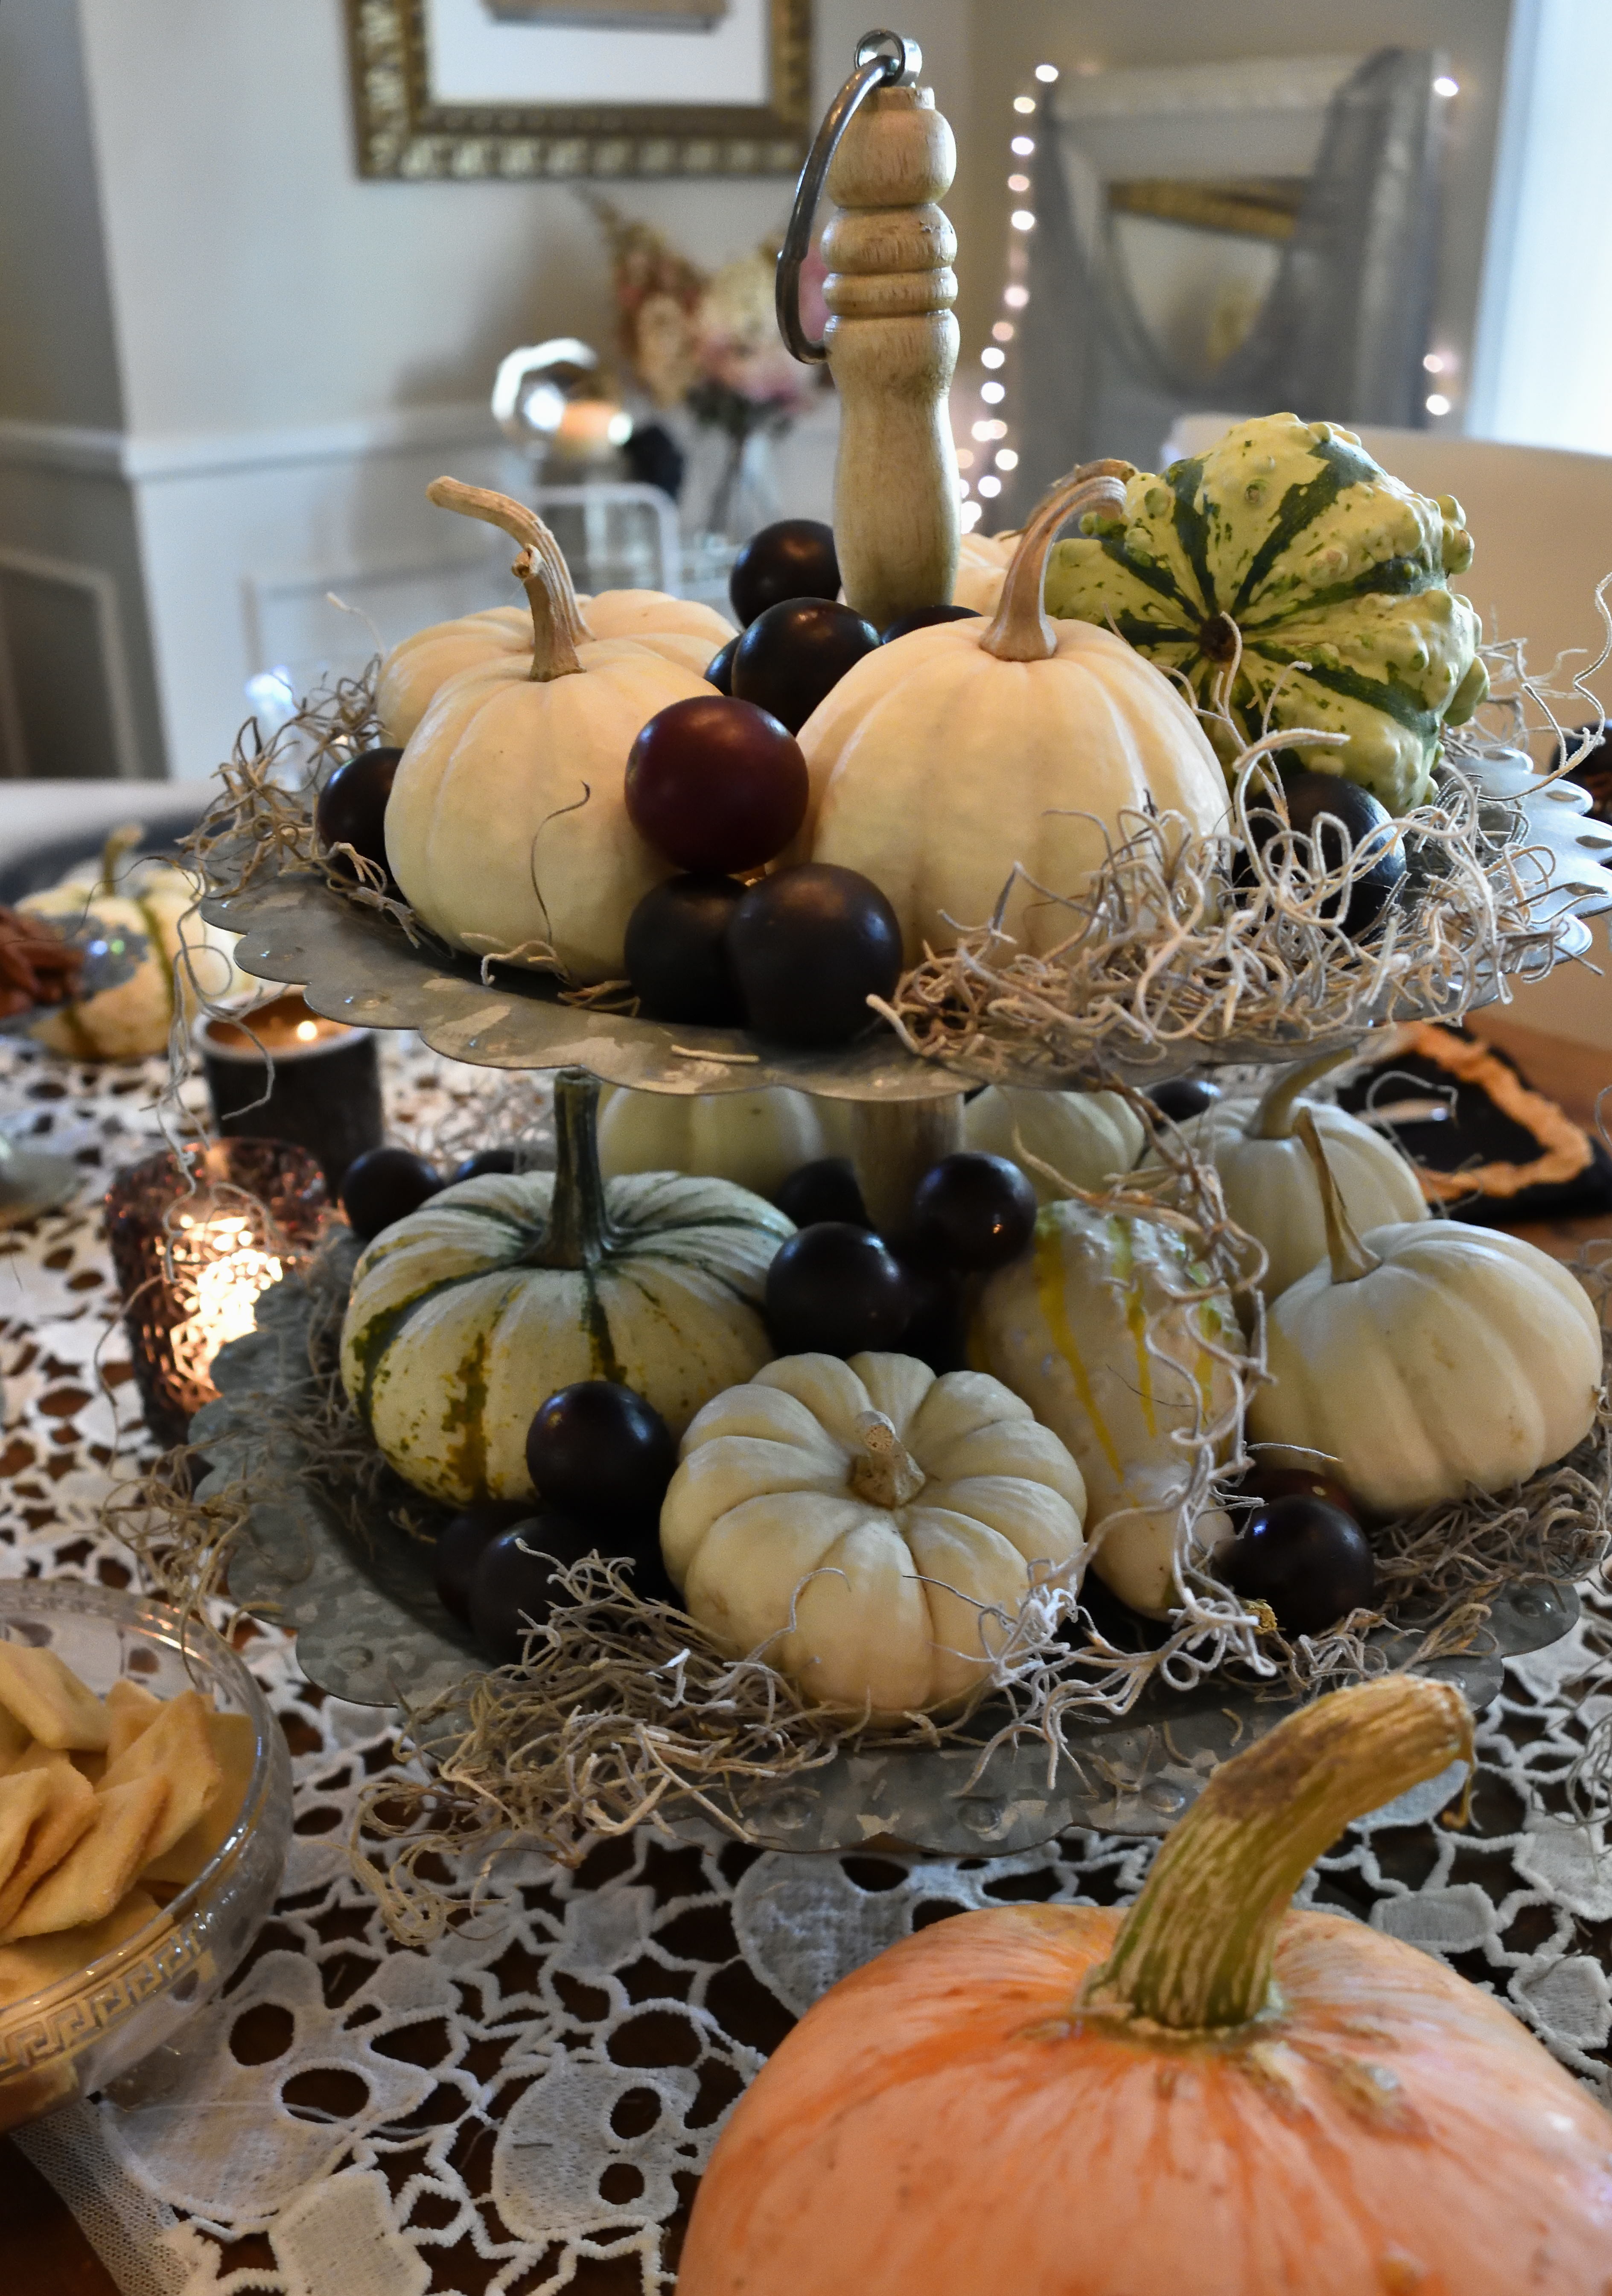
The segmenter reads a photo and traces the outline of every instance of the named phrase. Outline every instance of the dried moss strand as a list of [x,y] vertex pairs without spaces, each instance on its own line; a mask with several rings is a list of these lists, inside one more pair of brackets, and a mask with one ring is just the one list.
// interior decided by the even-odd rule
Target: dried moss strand
[[1425,1677],[1399,1674],[1319,1700],[1215,1773],[1198,1801],[1166,1839],[1141,1896],[1123,1923],[1111,1958],[1086,1982],[1084,2006],[1114,2009],[1182,2033],[1240,2027],[1268,2005],[1276,1937],[1299,1880],[1351,1821],[1461,1760],[1474,1760],[1472,1718],[1459,1691]]

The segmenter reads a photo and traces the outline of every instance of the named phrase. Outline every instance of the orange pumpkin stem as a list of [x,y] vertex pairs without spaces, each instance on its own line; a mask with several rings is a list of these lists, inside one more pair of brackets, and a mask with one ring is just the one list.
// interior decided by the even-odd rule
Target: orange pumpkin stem
[[1248,1127],[1247,1137],[1263,1140],[1288,1139],[1294,1136],[1301,1097],[1313,1083],[1337,1067],[1355,1057],[1356,1046],[1331,1052],[1281,1073],[1265,1092]]
[[[593,635],[582,614],[564,556],[552,532],[530,507],[496,491],[475,487],[445,475],[427,485],[428,498],[435,504],[496,527],[522,546],[523,556],[512,570],[526,587],[533,611],[536,643],[533,676],[541,680],[580,669],[574,650]],[[547,599],[541,614],[531,586],[535,579],[544,582]],[[561,666],[537,669],[538,652]],[[556,635],[551,643],[544,633],[552,628]]]
[[1303,1874],[1352,1821],[1461,1760],[1474,1760],[1472,1717],[1454,1686],[1420,1677],[1395,1674],[1320,1697],[1215,1772],[1195,1805],[1166,1837],[1141,1893],[1121,1926],[1112,1956],[1086,1980],[1081,2010],[1122,2015],[1183,2034],[1244,2026],[1271,2006],[1272,1964],[1278,1933]]
[[1359,1280],[1382,1265],[1379,1258],[1362,1242],[1349,1217],[1311,1108],[1300,1109],[1294,1126],[1314,1165],[1318,1177],[1333,1283],[1339,1284]]
[[1051,658],[1057,652],[1055,633],[1043,606],[1045,570],[1051,545],[1060,529],[1074,515],[1100,511],[1111,516],[1122,513],[1125,505],[1124,481],[1134,474],[1134,465],[1114,459],[1084,464],[1053,487],[1036,507],[1025,528],[1006,575],[996,614],[980,642],[983,649],[1003,661],[1034,661]]

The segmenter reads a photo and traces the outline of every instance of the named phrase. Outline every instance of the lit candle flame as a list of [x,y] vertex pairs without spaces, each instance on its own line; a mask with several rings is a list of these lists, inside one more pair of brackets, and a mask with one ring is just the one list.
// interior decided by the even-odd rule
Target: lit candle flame
[[176,1223],[183,1233],[173,1241],[170,1255],[174,1302],[179,1312],[170,1340],[176,1369],[185,1378],[206,1382],[219,1349],[253,1329],[257,1298],[284,1274],[281,1258],[261,1248],[252,1220],[242,1215],[224,1215],[200,1220],[182,1213]]

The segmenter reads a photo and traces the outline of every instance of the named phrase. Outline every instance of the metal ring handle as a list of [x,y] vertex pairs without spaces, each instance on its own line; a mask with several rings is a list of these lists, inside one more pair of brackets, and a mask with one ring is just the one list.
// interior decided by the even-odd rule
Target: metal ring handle
[[804,364],[826,362],[826,345],[806,335],[799,312],[799,278],[811,242],[812,226],[828,169],[842,133],[867,94],[876,86],[915,86],[923,62],[918,43],[888,30],[873,30],[857,44],[855,70],[831,105],[820,127],[801,174],[776,269],[776,310],[780,331],[791,355]]

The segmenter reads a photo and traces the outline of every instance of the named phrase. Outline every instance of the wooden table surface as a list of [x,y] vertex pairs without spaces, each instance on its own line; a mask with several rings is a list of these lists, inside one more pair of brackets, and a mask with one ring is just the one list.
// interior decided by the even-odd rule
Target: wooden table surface
[[[0,2139],[0,2226],[3,2229],[7,2296],[118,2296],[117,2284],[94,2253],[63,2202],[7,2139]],[[1612,1052],[1540,1035],[1485,1013],[1473,1017],[1476,1031],[1518,1061],[1533,1086],[1553,1099],[1577,1122],[1593,1127],[1597,1097],[1612,1081]],[[1605,1218],[1518,1226],[1516,1231],[1559,1257],[1572,1258],[1583,1241],[1612,1231],[1612,1222]]]

